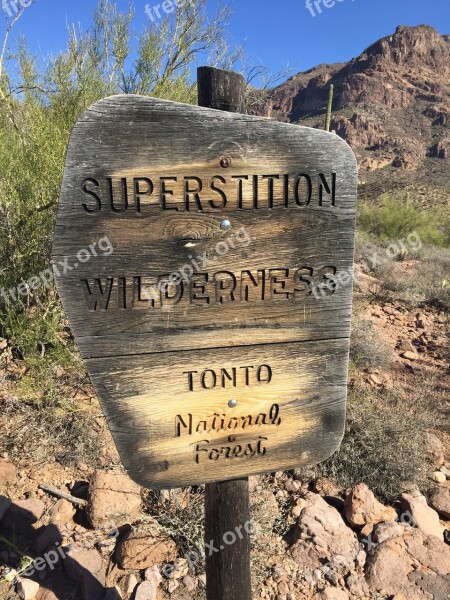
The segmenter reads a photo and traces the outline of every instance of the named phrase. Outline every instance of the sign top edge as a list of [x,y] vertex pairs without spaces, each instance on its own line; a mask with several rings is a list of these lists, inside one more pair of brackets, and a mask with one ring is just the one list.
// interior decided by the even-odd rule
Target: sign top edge
[[329,143],[334,140],[339,147],[348,149],[348,153],[356,166],[357,161],[352,149],[347,142],[335,133],[307,126],[289,123],[284,123],[268,117],[257,116],[240,113],[232,113],[214,109],[147,96],[132,94],[116,94],[98,100],[82,112],[76,122],[73,129],[76,130],[78,126],[96,122],[107,112],[97,109],[109,108],[108,113],[114,115],[114,109],[123,124],[124,108],[129,109],[132,105],[136,108],[157,112],[163,110],[182,110],[193,114],[213,117],[215,119],[219,118],[225,121],[239,121],[249,123],[260,123],[280,130],[284,129],[288,132],[299,131],[306,131],[313,132],[317,139],[321,138]]

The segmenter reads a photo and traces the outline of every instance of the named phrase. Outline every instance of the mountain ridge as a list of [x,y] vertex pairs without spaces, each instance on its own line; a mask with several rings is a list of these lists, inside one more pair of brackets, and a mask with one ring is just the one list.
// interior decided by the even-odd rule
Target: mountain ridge
[[450,35],[442,35],[431,26],[421,25],[412,27],[400,25],[393,34],[384,37],[370,45],[358,56],[346,63],[322,64],[294,75],[285,82],[269,91],[264,103],[258,107],[256,112],[281,121],[322,128],[330,85],[334,84],[333,114],[331,128],[351,145],[358,159],[360,170],[361,195],[368,199],[374,199],[385,193],[395,194],[402,190],[423,204],[450,203],[450,130]]

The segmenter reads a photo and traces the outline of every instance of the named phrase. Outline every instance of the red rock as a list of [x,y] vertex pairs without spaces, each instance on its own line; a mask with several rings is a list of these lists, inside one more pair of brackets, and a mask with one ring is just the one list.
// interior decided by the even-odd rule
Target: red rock
[[24,579],[19,580],[17,584],[17,592],[19,596],[22,600],[31,600],[35,599],[39,591],[40,587],[38,583],[30,579]]
[[44,514],[46,507],[44,503],[41,500],[33,499],[27,500],[19,500],[11,504],[11,505],[5,514],[2,521],[2,525],[9,529],[17,529],[25,533],[26,533],[30,526],[37,522]]
[[140,584],[137,588],[135,596],[135,600],[157,600],[157,589],[154,583],[149,581],[145,581]]
[[445,475],[447,479],[450,479],[450,468],[445,465],[442,465],[440,469],[441,472]]
[[4,459],[0,458],[0,484],[1,486],[12,483],[16,479],[17,470],[14,464]]
[[410,361],[415,361],[419,358],[416,352],[415,352],[405,351],[407,352],[402,352],[400,356],[405,359],[409,360]]
[[189,575],[186,575],[183,579],[183,583],[186,588],[188,592],[193,593],[197,587],[197,583],[194,579],[194,578]]
[[347,520],[352,526],[357,527],[376,524],[382,522],[396,521],[397,514],[394,508],[385,506],[378,501],[367,485],[361,483],[351,490],[345,501],[345,508]]
[[42,528],[39,532],[38,537],[34,540],[33,544],[33,548],[36,552],[41,553],[49,547],[51,546],[55,546],[56,544],[61,545],[64,537],[60,526],[51,524]]
[[346,578],[346,586],[352,595],[357,598],[367,598],[369,595],[369,587],[362,574],[355,573]]
[[410,341],[406,340],[401,340],[398,345],[398,349],[402,351],[403,352],[411,352],[415,353],[416,352],[416,348]]
[[437,471],[432,473],[431,478],[434,481],[438,483],[445,483],[446,479],[446,478],[445,474],[440,471]]
[[141,498],[140,494],[141,488],[130,479],[126,474],[118,473],[110,473],[99,471],[93,477],[89,490],[88,504],[86,508],[86,514],[93,527],[98,528],[109,525],[117,528],[138,515],[141,507]]
[[139,581],[136,576],[132,573],[128,575],[127,575],[124,581],[124,590],[126,594],[131,595],[132,595],[136,588],[139,582]]
[[383,380],[378,375],[372,374],[369,377],[369,382],[375,386],[380,386],[383,384]]
[[101,556],[95,549],[78,549],[75,545],[67,554],[63,564],[68,575],[72,580],[80,586],[84,600],[102,600],[105,593],[104,587],[106,578]]
[[445,519],[450,520],[450,488],[446,487],[438,487],[433,490],[430,495],[429,503],[432,508]]
[[157,566],[153,566],[146,569],[144,575],[145,580],[152,581],[156,582],[155,583],[158,587],[162,580],[162,576],[160,570]]
[[169,563],[175,560],[177,553],[176,543],[171,539],[163,535],[156,530],[151,530],[147,532],[136,532],[130,531],[119,543],[116,552],[116,558],[121,569],[140,570],[162,563]]
[[331,479],[324,477],[320,477],[314,482],[313,491],[322,496],[334,496],[338,494],[339,490],[335,483]]
[[59,523],[64,524],[72,520],[76,512],[76,510],[72,504],[68,500],[60,499],[53,505],[49,511],[50,521],[52,524]]
[[311,493],[306,493],[304,501],[304,506],[299,518],[292,531],[292,540],[293,544],[290,551],[295,562],[303,568],[314,569],[320,569],[325,563],[329,563],[340,572],[345,574],[353,569],[360,550],[358,541],[351,529],[347,527],[338,511],[327,503],[321,496]]
[[436,511],[429,507],[426,503],[407,494],[401,494],[400,501],[403,512],[408,511],[411,515],[415,526],[427,535],[435,536],[442,541],[443,539],[444,528],[440,525],[439,516]]
[[382,543],[373,546],[368,558],[366,570],[366,579],[373,594],[378,592],[391,597],[402,593],[408,600],[432,598],[442,600],[448,597],[450,570],[450,547],[433,536],[427,536],[419,530],[407,527],[401,537],[391,537]]

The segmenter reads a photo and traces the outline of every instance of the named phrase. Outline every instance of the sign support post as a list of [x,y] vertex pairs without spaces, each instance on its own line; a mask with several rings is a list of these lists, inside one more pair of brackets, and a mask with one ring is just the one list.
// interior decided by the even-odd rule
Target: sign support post
[[[207,600],[251,600],[250,543],[250,532],[249,494],[248,477],[234,480],[206,484],[205,495],[205,539],[207,546],[206,556]],[[237,113],[245,112],[245,80],[242,74],[209,67],[200,67],[198,71],[198,98],[199,106]],[[213,539],[214,548],[210,545]]]

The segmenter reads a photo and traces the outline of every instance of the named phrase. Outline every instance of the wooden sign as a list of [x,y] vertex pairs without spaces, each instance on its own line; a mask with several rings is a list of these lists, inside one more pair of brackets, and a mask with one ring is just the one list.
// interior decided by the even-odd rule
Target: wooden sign
[[56,286],[124,464],[132,478],[145,487],[170,488],[319,463],[336,451],[344,431],[351,308],[357,174],[355,158],[349,146],[336,135],[313,129],[138,96],[115,96],[96,103],[78,121],[70,139],[56,225],[53,259],[60,272]]

